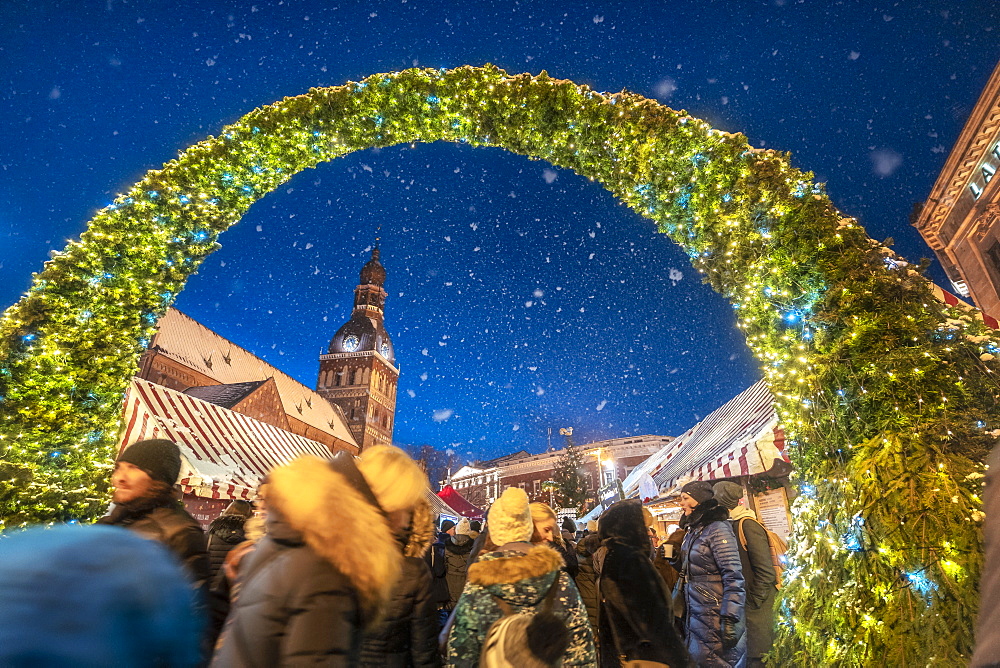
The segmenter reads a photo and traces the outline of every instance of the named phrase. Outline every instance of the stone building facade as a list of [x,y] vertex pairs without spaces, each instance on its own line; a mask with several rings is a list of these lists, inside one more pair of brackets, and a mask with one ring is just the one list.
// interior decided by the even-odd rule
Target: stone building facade
[[911,222],[936,254],[957,293],[965,297],[970,297],[981,310],[995,318],[1000,312],[1000,178],[994,178],[1000,168],[1000,64],[997,65],[967,121],[926,201],[916,206]]
[[[507,487],[519,487],[525,490],[531,500],[549,503],[552,497],[542,484],[551,480],[565,449],[534,455],[522,451],[499,458],[462,467],[451,476],[449,483],[468,500],[477,506],[486,507]],[[607,440],[576,446],[584,461],[582,473],[587,489],[595,498],[600,488],[616,480],[624,480],[632,469],[672,440],[670,436],[645,435]]]

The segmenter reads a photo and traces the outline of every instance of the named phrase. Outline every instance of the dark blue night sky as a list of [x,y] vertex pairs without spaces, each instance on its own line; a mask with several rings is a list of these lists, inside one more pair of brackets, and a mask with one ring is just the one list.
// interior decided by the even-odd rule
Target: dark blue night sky
[[[859,219],[876,239],[895,238],[897,252],[914,261],[933,255],[907,222],[912,203],[924,199],[1000,54],[1000,6],[991,1],[869,3],[781,0],[774,2],[492,2],[176,1],[8,0],[0,5],[0,309],[16,301],[51,250],[78,236],[91,216],[146,172],[255,107],[320,86],[413,66],[446,67],[491,62],[513,73],[542,71],[605,91],[626,88],[706,119],[720,129],[745,132],[753,145],[791,151],[795,166],[814,171],[842,211]],[[453,447],[462,456],[493,456],[520,448],[544,450],[548,428],[575,427],[577,442],[639,434],[678,434],[760,377],[725,301],[702,284],[683,253],[597,185],[564,170],[500,151],[441,143],[361,152],[303,173],[259,203],[231,230],[176,302],[177,307],[313,387],[318,355],[350,312],[353,286],[378,233],[388,277],[387,323],[401,368],[395,438],[398,443]]]

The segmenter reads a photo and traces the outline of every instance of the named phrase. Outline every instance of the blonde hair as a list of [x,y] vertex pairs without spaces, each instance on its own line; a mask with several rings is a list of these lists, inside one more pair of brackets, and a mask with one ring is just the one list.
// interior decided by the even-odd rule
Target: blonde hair
[[387,513],[413,508],[425,495],[429,488],[428,478],[413,459],[398,447],[387,445],[377,445],[363,452],[357,462],[357,466],[383,510]]
[[[557,516],[555,512],[549,505],[542,502],[533,502],[529,504],[532,521],[535,527],[544,522],[551,520],[557,524],[553,534],[554,541],[561,545],[563,544]],[[532,538],[532,542],[538,542],[541,538],[537,528]]]

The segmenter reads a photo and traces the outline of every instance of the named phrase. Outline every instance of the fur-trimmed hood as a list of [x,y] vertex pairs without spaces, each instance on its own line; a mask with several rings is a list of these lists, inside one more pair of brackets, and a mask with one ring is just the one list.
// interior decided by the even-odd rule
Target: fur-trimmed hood
[[520,607],[537,604],[544,596],[563,566],[563,560],[559,553],[545,545],[530,546],[526,544],[517,543],[503,546],[498,551],[482,554],[476,562],[468,567],[468,582],[481,586],[494,595]]
[[341,457],[331,463],[314,456],[301,456],[290,463],[272,470],[269,475],[268,520],[269,534],[277,540],[293,544],[297,537],[348,579],[358,592],[359,603],[366,618],[378,618],[390,599],[393,588],[400,575],[402,554],[386,519],[350,458]]
[[432,543],[435,535],[434,517],[428,500],[423,500],[414,508],[409,531],[404,547],[403,554],[407,557],[423,557]]

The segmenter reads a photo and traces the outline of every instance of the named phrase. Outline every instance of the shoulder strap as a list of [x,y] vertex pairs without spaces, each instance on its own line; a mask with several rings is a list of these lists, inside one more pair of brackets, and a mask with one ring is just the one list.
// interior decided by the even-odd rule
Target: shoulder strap
[[743,522],[749,518],[744,517],[737,520],[737,530],[739,542],[746,551],[747,548],[747,543],[743,528]]

